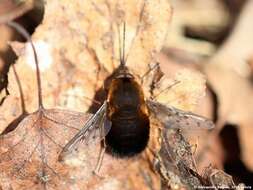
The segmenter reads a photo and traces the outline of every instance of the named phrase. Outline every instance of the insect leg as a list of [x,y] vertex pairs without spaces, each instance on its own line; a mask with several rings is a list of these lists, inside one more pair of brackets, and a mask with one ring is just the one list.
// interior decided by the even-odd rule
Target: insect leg
[[[157,164],[160,160],[158,153],[159,152],[156,152],[153,150],[148,146],[147,145],[145,152],[146,155],[145,156],[146,160],[147,159],[151,169],[155,171],[156,166]],[[152,157],[150,156],[151,154],[152,156]]]
[[102,165],[102,163],[104,156],[106,148],[106,146],[105,139],[102,139],[100,150],[99,156],[97,161],[96,166],[93,172],[95,175],[99,176],[99,171]]
[[156,64],[149,64],[149,68],[140,78],[141,85],[145,85],[149,87],[149,92],[152,98],[154,95],[154,90],[156,89],[157,85],[160,81],[163,76],[163,73],[160,68],[159,63],[154,63]]
[[144,78],[149,75],[150,72],[151,74],[151,70],[152,72],[155,68],[156,70],[158,66],[159,68],[159,64],[157,62],[155,65],[150,67],[141,77],[140,75],[141,83],[142,85],[144,81]]
[[181,82],[179,81],[174,81],[174,83],[173,83],[164,89],[159,92],[155,95],[152,95],[154,96],[150,99],[155,99],[163,93],[175,86],[179,83]]
[[104,159],[104,154],[106,149],[105,136],[104,137],[105,133],[105,127],[107,127],[106,124],[107,124],[106,113],[103,115],[103,119],[102,119],[100,124],[99,127],[101,128],[99,128],[101,139],[101,145],[98,159],[96,165],[96,166],[93,172],[95,175],[99,176],[98,174],[100,169],[102,165],[103,157]]

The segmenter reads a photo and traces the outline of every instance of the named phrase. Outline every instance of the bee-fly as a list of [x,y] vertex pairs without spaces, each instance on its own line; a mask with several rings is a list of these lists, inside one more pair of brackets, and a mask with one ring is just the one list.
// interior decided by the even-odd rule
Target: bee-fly
[[[84,140],[88,141],[88,138],[92,136],[95,139],[102,140],[102,144],[104,148],[101,149],[100,158],[95,171],[99,169],[106,148],[115,155],[122,157],[128,157],[133,156],[143,151],[147,145],[149,140],[150,116],[151,114],[159,120],[163,124],[165,128],[206,128],[208,129],[213,127],[213,123],[207,119],[189,112],[185,112],[172,107],[169,107],[152,100],[145,100],[143,89],[134,76],[130,72],[127,66],[124,54],[125,30],[125,25],[124,23],[123,38],[123,52],[121,52],[121,48],[119,48],[120,60],[120,65],[109,78],[109,83],[106,89],[107,97],[103,104],[95,114],[88,120],[84,126],[66,145],[63,149],[60,155],[60,159],[62,159],[64,155],[71,151],[80,140]],[[97,136],[91,134],[93,134],[100,134]]]
[[144,95],[143,91],[141,87],[136,81],[133,75],[129,73],[128,68],[124,65],[123,61],[119,67],[119,71],[112,80],[109,89],[107,99],[107,108],[106,117],[112,122],[111,129],[105,138],[106,144],[110,150],[120,156],[130,156],[140,152],[146,147],[148,141],[149,135],[149,119],[148,110],[144,99]]

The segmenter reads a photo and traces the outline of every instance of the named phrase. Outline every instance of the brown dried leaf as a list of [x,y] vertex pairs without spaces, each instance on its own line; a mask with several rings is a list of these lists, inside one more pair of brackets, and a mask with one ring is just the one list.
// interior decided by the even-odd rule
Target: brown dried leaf
[[68,189],[69,185],[72,184],[69,176],[67,176],[67,167],[58,162],[58,154],[66,143],[83,125],[88,116],[81,113],[64,110],[54,109],[50,110],[40,110],[31,114],[22,120],[22,121],[14,131],[0,137],[0,168],[1,178],[0,183],[4,189],[12,188],[13,189],[26,189],[30,188],[35,189]]

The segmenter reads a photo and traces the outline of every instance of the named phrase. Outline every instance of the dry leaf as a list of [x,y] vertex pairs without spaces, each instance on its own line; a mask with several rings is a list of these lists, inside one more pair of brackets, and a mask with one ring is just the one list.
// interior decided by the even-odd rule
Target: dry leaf
[[1,178],[0,183],[4,189],[12,188],[13,189],[25,189],[29,188],[36,189],[67,189],[72,183],[69,176],[67,176],[67,167],[58,162],[58,154],[66,143],[66,141],[72,137],[83,125],[87,118],[87,115],[81,113],[62,110],[53,109],[51,110],[40,110],[24,118],[13,132],[1,136],[0,141],[0,168]]

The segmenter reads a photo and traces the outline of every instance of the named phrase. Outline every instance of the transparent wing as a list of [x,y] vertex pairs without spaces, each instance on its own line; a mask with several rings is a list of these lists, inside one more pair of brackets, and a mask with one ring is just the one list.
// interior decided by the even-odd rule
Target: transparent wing
[[149,110],[153,116],[161,122],[166,128],[187,129],[210,129],[214,128],[214,123],[210,120],[201,116],[195,114],[191,112],[187,112],[182,110],[180,110],[171,106],[167,106],[165,105],[152,100],[147,100],[147,103]]
[[67,143],[61,152],[59,156],[59,160],[63,160],[63,159],[67,154],[71,153],[72,150],[76,148],[78,143],[84,140],[87,144],[92,141],[92,142],[99,141],[99,142],[107,135],[111,128],[111,123],[106,117],[106,110],[107,104],[105,101],[102,106],[99,109],[93,116],[89,118],[82,129]]

